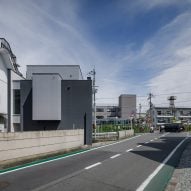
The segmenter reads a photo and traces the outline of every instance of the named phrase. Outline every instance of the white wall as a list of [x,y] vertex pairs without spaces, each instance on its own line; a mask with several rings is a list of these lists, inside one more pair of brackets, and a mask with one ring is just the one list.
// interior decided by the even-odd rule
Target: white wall
[[0,54],[0,113],[3,114],[7,114],[7,69],[4,62],[3,61],[1,53]]
[[131,130],[127,130],[119,131],[118,134],[118,138],[121,139],[131,136],[135,135],[134,134],[134,130],[133,129]]
[[27,157],[34,157],[34,155],[36,155],[54,152],[56,151],[67,150],[79,147],[83,145],[84,143],[84,131],[83,129],[80,129],[76,130],[70,130],[48,131],[41,131],[27,132],[5,133],[0,133],[0,164],[6,162],[12,161]]
[[61,75],[62,79],[67,80],[82,80],[83,78],[82,76],[80,67],[77,65],[28,65],[27,68],[26,78],[28,79],[32,79],[32,74],[35,73],[57,73]]

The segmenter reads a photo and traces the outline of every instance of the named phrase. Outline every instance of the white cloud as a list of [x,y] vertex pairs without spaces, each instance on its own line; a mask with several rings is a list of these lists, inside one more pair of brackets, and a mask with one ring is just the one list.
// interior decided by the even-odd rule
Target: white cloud
[[[154,94],[159,94],[177,92],[185,92],[189,91],[191,80],[189,75],[191,58],[190,56],[191,44],[191,13],[185,13],[179,16],[169,24],[165,26],[150,39],[145,43],[141,50],[133,50],[133,43],[129,44],[124,50],[120,50],[116,55],[109,56],[99,50],[99,47],[95,47],[93,41],[83,26],[83,22],[78,17],[78,5],[77,1],[63,1],[62,6],[58,7],[58,13],[52,11],[53,6],[51,1],[40,1],[41,6],[32,1],[21,0],[14,4],[7,0],[0,0],[0,32],[1,36],[6,38],[9,42],[18,59],[19,64],[22,66],[22,72],[25,73],[25,65],[36,64],[80,64],[85,77],[95,64],[97,74],[96,79],[98,87],[97,98],[115,98],[113,99],[99,100],[99,102],[117,103],[118,96],[122,93],[134,93],[146,95],[150,89]],[[137,69],[150,71],[148,79],[133,83],[131,79],[121,77],[123,74],[128,75]],[[141,9],[148,10],[154,7],[164,5],[171,3],[179,3],[179,1],[153,1],[148,5],[145,0],[138,0],[137,6],[143,5]],[[166,96],[154,98],[154,103],[159,104],[166,101]],[[178,95],[177,102],[183,100],[188,100],[190,94]],[[144,106],[148,103],[145,98],[139,98],[138,103],[142,102]],[[141,79],[139,75],[134,77]]]

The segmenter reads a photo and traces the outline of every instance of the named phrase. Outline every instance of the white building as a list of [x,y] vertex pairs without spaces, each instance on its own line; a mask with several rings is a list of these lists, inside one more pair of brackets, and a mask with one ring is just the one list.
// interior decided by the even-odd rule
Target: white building
[[20,120],[19,113],[20,104],[18,99],[20,95],[19,94],[17,90],[19,88],[14,82],[14,80],[21,80],[23,79],[22,75],[19,71],[18,69],[18,65],[16,62],[16,57],[13,53],[9,44],[4,38],[0,38],[0,131],[13,131],[17,128],[17,124],[21,122],[18,121]]

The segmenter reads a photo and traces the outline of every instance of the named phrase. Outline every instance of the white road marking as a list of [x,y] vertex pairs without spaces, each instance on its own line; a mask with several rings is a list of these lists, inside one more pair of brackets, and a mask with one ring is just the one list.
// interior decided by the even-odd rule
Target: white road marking
[[133,150],[134,149],[130,149],[126,150],[126,152],[129,152]]
[[155,140],[150,140],[150,142],[153,142]]
[[117,154],[111,157],[109,158],[113,159],[118,157],[122,154]]
[[155,169],[153,173],[151,173],[148,177],[136,190],[137,191],[143,191],[146,187],[157,174],[163,167],[168,161],[176,151],[183,143],[188,137],[187,137],[183,139],[173,150],[163,161],[162,164],[161,164]]
[[143,145],[139,145],[136,147],[141,147]]
[[154,138],[156,140],[159,138]]
[[85,168],[87,170],[99,165],[103,163],[99,162],[97,163],[96,163]]
[[150,142],[145,142],[145,144],[148,144]]
[[34,164],[22,167],[16,168],[18,169],[13,169],[8,171],[2,172],[0,172],[0,175],[7,174],[9,173],[18,171],[24,169],[30,168],[36,166],[40,166],[38,165],[49,163],[55,161],[57,161],[63,159],[72,157],[77,155],[81,155],[81,154],[90,152],[96,150],[106,147],[121,143],[127,141],[137,138],[143,135],[138,135],[133,137],[132,137],[124,140],[109,144],[97,147],[87,150],[77,153],[65,156],[58,158],[53,159],[42,162],[41,162]]

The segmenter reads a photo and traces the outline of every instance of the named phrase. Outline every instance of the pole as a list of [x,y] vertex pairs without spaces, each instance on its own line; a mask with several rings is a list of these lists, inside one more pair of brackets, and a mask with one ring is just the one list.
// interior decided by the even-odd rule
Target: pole
[[150,122],[150,126],[152,123],[152,110],[151,112],[152,106],[152,100],[153,94],[151,93],[149,93],[149,98],[148,96],[149,104],[149,112]]
[[140,103],[139,106],[139,120],[141,116],[141,111],[142,107]]
[[93,76],[92,85],[93,100],[93,125],[95,132],[95,139],[96,137],[96,100],[95,96],[96,92],[95,79],[96,72],[95,71],[95,66],[94,69],[88,73],[88,75],[92,75]]
[[96,72],[95,71],[95,67],[93,70],[93,100],[94,114],[94,120],[95,134],[95,138],[96,136],[96,101],[95,96],[96,92],[95,83],[95,76]]

